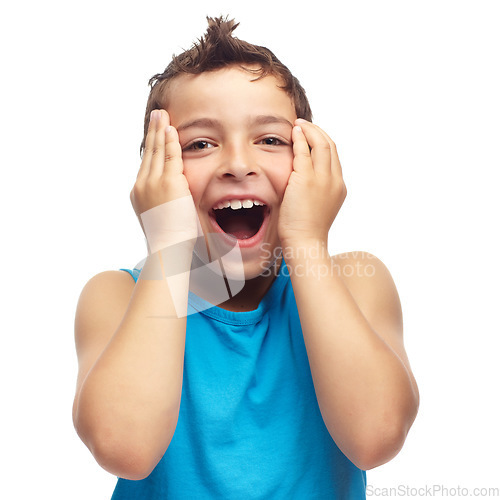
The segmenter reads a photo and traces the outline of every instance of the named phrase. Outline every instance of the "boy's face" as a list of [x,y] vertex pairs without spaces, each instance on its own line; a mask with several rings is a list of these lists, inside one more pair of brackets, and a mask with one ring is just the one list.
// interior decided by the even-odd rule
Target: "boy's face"
[[[293,124],[297,117],[292,99],[278,86],[280,82],[271,75],[257,81],[252,81],[256,76],[242,70],[237,66],[197,75],[180,75],[169,84],[167,110],[170,114],[171,124],[177,128],[183,153],[184,173],[188,181],[204,233],[226,234],[238,238],[247,280],[259,276],[272,264],[280,244],[278,237],[278,221],[279,209],[292,168],[293,156],[291,137]],[[230,204],[230,208],[221,208]]]

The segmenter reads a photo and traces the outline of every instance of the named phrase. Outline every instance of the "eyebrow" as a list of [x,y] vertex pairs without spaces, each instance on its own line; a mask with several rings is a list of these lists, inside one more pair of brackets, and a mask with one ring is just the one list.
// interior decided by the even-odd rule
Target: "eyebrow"
[[[177,129],[179,132],[193,127],[202,128],[222,129],[223,125],[221,121],[209,118],[198,118],[179,125]],[[286,125],[293,129],[293,124],[285,118],[277,115],[259,115],[249,120],[252,125],[282,124]]]
[[275,123],[288,125],[291,128],[293,128],[293,124],[285,118],[277,115],[259,115],[252,120],[252,124],[259,125],[273,124]]
[[197,127],[200,128],[222,128],[222,124],[220,121],[208,118],[198,118],[200,119],[195,119],[182,124],[177,127],[177,129],[179,132],[189,128]]

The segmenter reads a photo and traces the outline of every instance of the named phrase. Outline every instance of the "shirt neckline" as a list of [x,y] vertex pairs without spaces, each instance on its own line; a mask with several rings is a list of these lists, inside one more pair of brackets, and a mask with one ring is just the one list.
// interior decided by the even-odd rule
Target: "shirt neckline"
[[227,310],[214,305],[189,291],[189,305],[198,313],[224,323],[235,325],[245,325],[257,323],[269,309],[277,297],[281,296],[282,292],[287,280],[288,272],[286,264],[283,260],[277,275],[269,289],[260,302],[257,308],[253,310],[240,312]]

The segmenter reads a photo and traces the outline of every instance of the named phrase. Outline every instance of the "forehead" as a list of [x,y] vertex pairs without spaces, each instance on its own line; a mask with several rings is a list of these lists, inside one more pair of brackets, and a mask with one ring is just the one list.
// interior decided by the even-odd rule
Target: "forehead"
[[192,120],[202,116],[214,117],[231,122],[252,115],[272,115],[281,116],[292,122],[297,118],[293,100],[280,86],[281,82],[275,76],[269,75],[256,81],[258,74],[253,74],[238,67],[230,67],[194,75],[183,74],[172,80],[167,87],[167,110],[170,115],[172,124],[177,127],[186,121]]

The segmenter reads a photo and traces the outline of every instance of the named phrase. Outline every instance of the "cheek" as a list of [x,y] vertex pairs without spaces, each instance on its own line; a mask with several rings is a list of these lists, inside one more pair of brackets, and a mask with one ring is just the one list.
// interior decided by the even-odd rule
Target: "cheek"
[[292,165],[293,161],[292,156],[279,163],[274,165],[273,168],[268,170],[268,176],[277,193],[278,193],[282,196],[287,186],[290,175],[293,169]]
[[200,169],[190,168],[189,163],[184,161],[184,174],[187,180],[191,194],[192,194],[195,204],[197,206],[201,198],[206,187],[206,181],[203,175],[200,175]]

